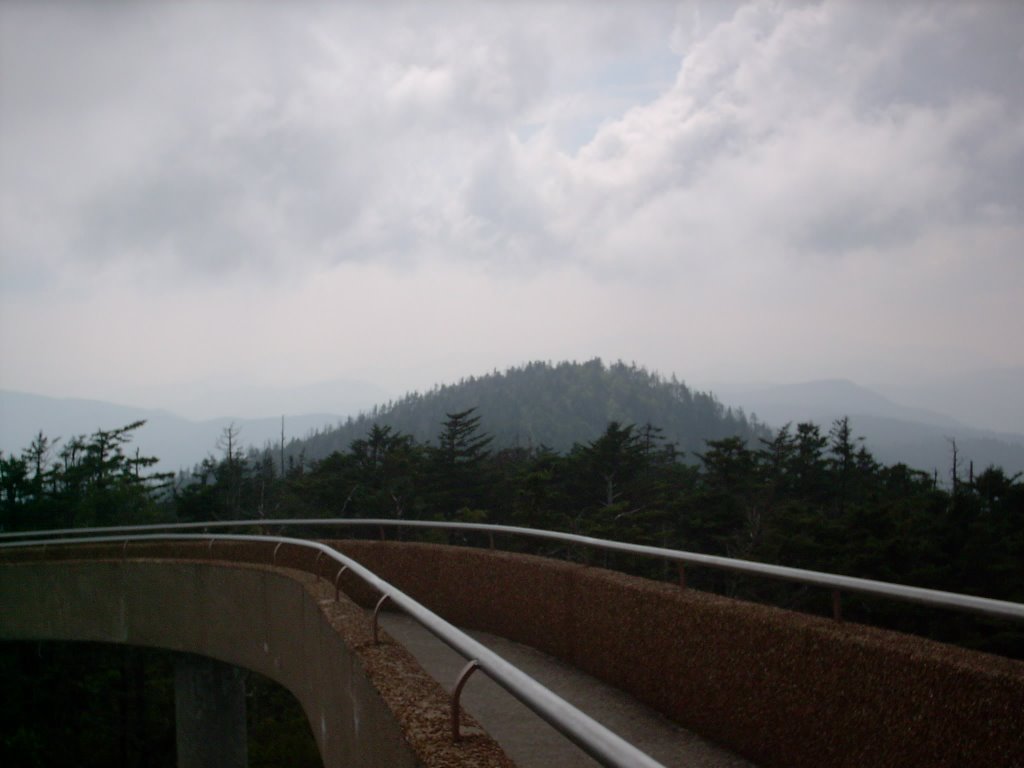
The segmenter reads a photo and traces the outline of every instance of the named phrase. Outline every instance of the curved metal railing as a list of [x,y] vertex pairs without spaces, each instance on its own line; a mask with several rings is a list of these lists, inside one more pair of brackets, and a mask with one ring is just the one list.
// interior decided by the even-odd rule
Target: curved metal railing
[[[603,765],[618,768],[665,768],[661,764],[564,700],[510,663],[356,561],[320,542],[277,536],[179,534],[169,533],[116,536],[91,536],[53,539],[45,536],[37,539],[19,535],[17,541],[0,544],[0,548],[24,548],[42,545],[55,546],[108,543],[193,541],[228,541],[299,546],[318,551],[317,561],[326,556],[377,590],[391,602],[464,657],[470,661],[459,680],[455,694],[460,690],[468,673],[477,667],[520,701]],[[74,529],[78,533],[87,529]]]
[[839,593],[848,592],[1024,622],[1024,604],[1006,601],[795,568],[645,545],[632,544],[568,533],[492,524],[385,519],[313,519],[277,519],[183,523],[148,526],[129,526],[6,533],[0,534],[0,542],[32,537],[38,540],[51,536],[88,535],[99,533],[138,533],[144,531],[176,531],[244,527],[292,526],[424,528],[521,536],[670,561],[680,566],[691,565],[714,568],[819,587],[832,590],[834,617],[841,618]]

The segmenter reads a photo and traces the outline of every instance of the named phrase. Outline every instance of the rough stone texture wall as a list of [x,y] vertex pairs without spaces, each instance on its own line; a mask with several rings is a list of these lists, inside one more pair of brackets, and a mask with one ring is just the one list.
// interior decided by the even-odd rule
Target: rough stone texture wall
[[470,732],[457,745],[450,740],[449,697],[404,648],[381,635],[383,642],[374,646],[367,612],[342,595],[336,603],[334,588],[303,573],[316,563],[308,551],[281,547],[276,567],[248,565],[272,562],[272,550],[261,544],[156,544],[121,547],[100,546],[7,551],[0,556],[0,639],[91,640],[149,646],[200,654],[259,672],[287,687],[304,707],[326,767],[395,766],[511,768],[512,762],[465,712],[462,725]]
[[[896,633],[804,615],[575,564],[495,551],[397,542],[334,541],[334,545],[455,624],[493,632],[541,649],[625,690],[681,724],[765,766],[1024,766],[1024,664]],[[374,597],[352,581],[345,584],[357,600],[368,601]]]

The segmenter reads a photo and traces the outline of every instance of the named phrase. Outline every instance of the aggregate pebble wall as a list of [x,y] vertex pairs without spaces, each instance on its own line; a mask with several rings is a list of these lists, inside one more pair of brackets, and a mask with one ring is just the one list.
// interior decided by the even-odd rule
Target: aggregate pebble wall
[[[1014,766],[1024,768],[1024,664],[892,632],[785,611],[576,564],[495,551],[398,542],[343,541],[332,544],[457,625],[489,631],[538,648],[623,689],[684,726],[765,766]],[[374,597],[354,581],[344,581],[354,598],[368,604]]]

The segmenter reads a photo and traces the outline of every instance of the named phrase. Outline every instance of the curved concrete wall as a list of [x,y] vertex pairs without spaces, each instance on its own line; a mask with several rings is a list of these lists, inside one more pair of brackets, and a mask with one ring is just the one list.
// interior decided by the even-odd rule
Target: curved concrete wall
[[[333,542],[333,544],[455,624],[489,631],[537,647],[627,691],[679,723],[766,766],[1024,766],[1024,664],[894,633],[729,599],[576,564],[495,551],[395,542]],[[347,586],[358,599],[359,587],[354,582]]]
[[[475,734],[454,745],[449,738],[448,697],[402,648],[393,644],[372,645],[370,624],[363,610],[345,598],[335,604],[334,590],[304,574],[281,568],[195,561],[119,559],[115,550],[92,547],[88,554],[110,560],[30,561],[41,553],[6,554],[5,558],[28,561],[0,563],[0,639],[28,639],[114,642],[200,654],[256,671],[282,684],[294,694],[306,712],[326,766],[508,766],[512,765],[489,737]],[[212,554],[204,544],[198,547],[149,547],[150,555],[208,557],[268,560],[267,552],[220,546]],[[85,551],[59,553],[51,549],[47,557],[85,557]]]

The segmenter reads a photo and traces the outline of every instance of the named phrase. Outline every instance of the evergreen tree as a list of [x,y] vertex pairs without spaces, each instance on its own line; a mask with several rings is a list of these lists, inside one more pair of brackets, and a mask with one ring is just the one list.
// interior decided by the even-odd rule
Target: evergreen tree
[[3,490],[2,507],[2,525],[7,529],[69,527],[139,523],[155,520],[159,513],[157,502],[166,494],[171,476],[165,473],[147,473],[158,460],[153,457],[143,457],[137,449],[133,454],[125,453],[135,431],[145,424],[143,420],[112,430],[98,430],[88,438],[84,436],[73,437],[60,449],[56,463],[50,459],[55,444],[40,432],[19,459],[0,459],[0,484]]
[[487,503],[487,483],[489,472],[486,462],[490,455],[488,448],[494,437],[480,431],[480,418],[473,407],[459,412],[447,413],[436,446],[430,450],[430,468],[433,490],[431,501],[436,513],[449,520],[459,511],[484,507]]

